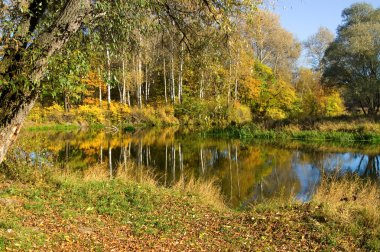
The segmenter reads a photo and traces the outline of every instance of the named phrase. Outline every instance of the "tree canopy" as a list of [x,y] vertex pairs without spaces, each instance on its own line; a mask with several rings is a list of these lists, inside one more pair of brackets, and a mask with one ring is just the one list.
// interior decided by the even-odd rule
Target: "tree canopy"
[[345,88],[347,100],[349,100],[349,104],[352,108],[356,107],[360,107],[365,114],[376,115],[380,109],[380,13],[380,9],[374,9],[371,5],[364,3],[358,3],[344,10],[342,16],[343,22],[338,29],[338,36],[326,51],[323,63],[325,65],[323,77],[325,82],[330,85],[339,86]]

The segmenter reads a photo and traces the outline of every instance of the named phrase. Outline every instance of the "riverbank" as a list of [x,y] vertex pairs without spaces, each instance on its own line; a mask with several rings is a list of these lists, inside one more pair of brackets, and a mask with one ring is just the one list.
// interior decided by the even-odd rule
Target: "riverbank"
[[252,123],[240,126],[230,126],[223,128],[217,128],[209,130],[206,134],[210,135],[244,139],[289,140],[311,141],[348,142],[364,142],[374,144],[380,144],[380,123],[377,118],[357,117],[337,117],[335,118],[327,118],[321,119],[292,121],[288,120],[280,121],[268,121],[257,123]]
[[[210,111],[203,116],[208,120],[192,119],[193,114],[187,115],[181,110],[180,119],[176,118],[175,108],[169,105],[165,105],[158,108],[148,107],[139,108],[135,107],[131,108],[124,105],[115,103],[109,108],[100,108],[94,105],[82,105],[68,112],[64,112],[62,107],[56,104],[47,108],[36,105],[25,124],[25,128],[32,131],[57,130],[99,129],[106,128],[111,130],[132,131],[139,129],[157,127],[170,127],[174,126],[182,128],[189,132],[193,131],[212,136],[219,136],[242,139],[287,140],[340,142],[344,143],[353,142],[362,142],[374,144],[380,144],[380,119],[376,117],[354,116],[346,116],[319,118],[274,120],[247,121],[247,115],[243,120],[236,115],[228,120],[222,116],[222,119],[215,118],[211,120]],[[236,121],[243,121],[240,125]]]
[[150,106],[145,106],[141,108],[135,107],[131,107],[118,103],[112,103],[109,109],[105,104],[102,108],[96,105],[81,105],[74,108],[67,112],[58,103],[48,107],[44,107],[38,104],[34,107],[25,123],[25,127],[33,130],[56,129],[100,128],[113,127],[120,129],[127,129],[131,127],[139,128],[152,127],[163,127],[177,125],[179,124],[178,119],[174,117],[174,108],[171,106],[166,106],[164,105],[158,108],[154,108]]
[[323,182],[313,201],[307,204],[300,204],[289,201],[274,201],[256,205],[244,212],[229,209],[225,207],[216,187],[212,184],[191,180],[179,184],[173,188],[169,189],[156,186],[149,172],[134,177],[127,169],[116,174],[113,180],[108,179],[109,175],[104,167],[94,167],[85,173],[69,174],[57,170],[44,173],[25,167],[10,166],[1,168],[0,183],[0,199],[2,206],[0,210],[0,250],[106,251],[115,250],[174,250],[178,251],[201,250],[254,250],[258,251],[269,250],[304,251],[312,250],[351,251],[356,249],[376,251],[380,249],[380,215],[377,210],[380,206],[379,189],[375,184],[365,183],[357,179]]

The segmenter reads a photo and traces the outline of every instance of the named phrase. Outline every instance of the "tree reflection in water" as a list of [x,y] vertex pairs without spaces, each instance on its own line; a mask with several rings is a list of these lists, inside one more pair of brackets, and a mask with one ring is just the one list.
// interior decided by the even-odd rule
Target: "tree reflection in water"
[[49,161],[53,164],[59,164],[61,168],[74,171],[85,171],[99,163],[108,164],[110,178],[114,177],[120,169],[127,169],[128,162],[134,162],[141,172],[148,167],[154,170],[159,184],[170,186],[179,181],[184,181],[190,177],[207,180],[216,178],[226,199],[234,206],[245,206],[276,197],[294,197],[300,201],[309,201],[320,181],[322,172],[338,174],[355,173],[367,178],[378,179],[380,174],[379,153],[372,150],[368,153],[350,149],[329,150],[325,148],[304,148],[291,142],[285,144],[260,142],[249,144],[243,144],[239,141],[213,138],[203,138],[196,135],[184,135],[179,133],[177,129],[170,129],[142,131],[135,134],[107,135],[103,132],[24,132],[20,139],[18,156],[32,156],[32,160],[38,159],[38,153],[49,153]]

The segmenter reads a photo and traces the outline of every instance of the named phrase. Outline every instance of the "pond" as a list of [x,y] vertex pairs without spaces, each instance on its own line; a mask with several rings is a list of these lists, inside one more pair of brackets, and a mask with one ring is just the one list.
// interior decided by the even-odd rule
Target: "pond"
[[112,134],[102,131],[91,131],[57,132],[53,131],[37,132],[24,131],[19,139],[16,151],[18,157],[30,160],[40,167],[42,163],[59,166],[63,170],[77,171],[81,172],[91,169],[97,164],[103,163],[111,179],[126,162],[132,162],[139,168],[152,170],[159,184],[168,187],[183,179],[193,177],[208,180],[215,179],[221,190],[224,197],[229,205],[233,207],[244,207],[251,204],[276,197],[293,197],[302,201],[310,200],[324,174],[330,174],[341,175],[347,173],[354,173],[376,180],[380,174],[380,148],[373,146],[358,145],[346,146],[323,143],[306,143],[291,141],[268,142],[264,141],[243,142],[238,140],[209,137],[205,137],[198,133],[191,133],[174,128],[154,129],[123,134]]

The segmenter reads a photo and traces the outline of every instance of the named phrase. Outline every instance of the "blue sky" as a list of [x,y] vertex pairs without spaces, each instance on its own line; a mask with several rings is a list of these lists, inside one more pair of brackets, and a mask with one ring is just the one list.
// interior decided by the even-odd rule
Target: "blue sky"
[[280,15],[283,27],[294,34],[300,41],[304,41],[311,35],[315,34],[318,30],[319,27],[324,26],[328,28],[335,33],[337,27],[341,22],[341,14],[343,10],[351,5],[351,4],[359,2],[366,2],[371,4],[376,8],[380,8],[380,0],[355,1],[353,0],[277,0],[273,11]]

